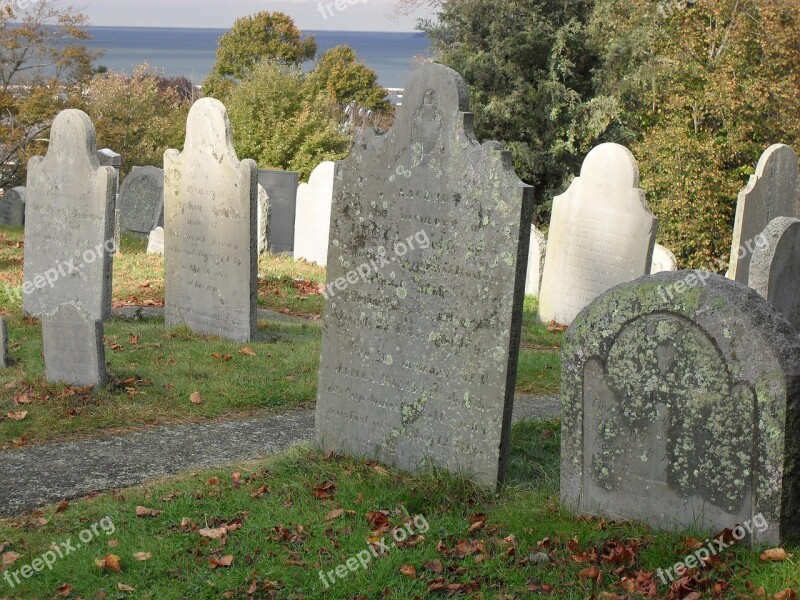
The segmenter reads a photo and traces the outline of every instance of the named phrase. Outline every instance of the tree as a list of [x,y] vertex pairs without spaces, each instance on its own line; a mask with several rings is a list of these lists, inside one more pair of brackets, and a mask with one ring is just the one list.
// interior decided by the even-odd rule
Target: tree
[[355,52],[348,46],[340,45],[324,53],[317,62],[307,81],[310,91],[314,95],[324,92],[337,103],[344,105],[355,99],[359,106],[376,111],[386,111],[391,106],[387,99],[388,91],[377,84],[377,74],[362,62],[358,61]]

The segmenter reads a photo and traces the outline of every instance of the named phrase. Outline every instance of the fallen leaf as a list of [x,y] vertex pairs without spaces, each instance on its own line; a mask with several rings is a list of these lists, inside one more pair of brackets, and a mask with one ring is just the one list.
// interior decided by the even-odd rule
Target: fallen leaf
[[337,519],[343,515],[345,511],[343,510],[345,509],[337,509],[330,511],[326,516],[324,520],[329,521]]
[[72,593],[72,588],[67,582],[56,588],[55,594],[59,596],[67,597]]
[[28,411],[23,411],[19,412],[10,412],[6,415],[8,419],[18,422],[24,420],[28,415]]
[[5,567],[9,566],[15,563],[21,556],[21,555],[15,552],[7,552],[1,555],[2,562],[2,566]]
[[64,498],[58,505],[56,509],[56,513],[60,513],[65,511],[69,508],[69,504]]
[[127,585],[122,583],[118,583],[116,588],[120,591],[127,592],[132,592],[136,591],[136,588]]
[[161,515],[163,511],[156,510],[141,506],[137,506],[135,510],[136,517],[156,517]]
[[240,350],[239,349],[239,353],[247,356],[256,357],[257,355],[253,350],[248,347],[245,347]]
[[209,486],[214,487],[220,485],[220,480],[217,476],[209,478],[206,482],[206,485]]
[[407,564],[401,567],[399,571],[401,574],[412,579],[416,579],[416,569],[413,565]]
[[152,557],[152,553],[148,552],[138,552],[133,554],[134,559],[138,561],[143,562],[151,559]]
[[222,527],[218,528],[204,528],[199,530],[198,533],[200,536],[215,540],[224,538],[227,534],[228,531],[226,527]]
[[198,392],[193,392],[190,396],[190,400],[192,404],[196,405],[200,405],[202,402],[202,397],[200,393]]
[[101,571],[108,570],[118,573],[122,573],[122,569],[120,563],[120,557],[116,555],[112,554],[108,554],[102,559],[95,559],[95,563]]
[[792,589],[788,588],[777,593],[773,596],[774,600],[797,600],[798,596],[797,592]]
[[223,567],[227,568],[231,566],[234,560],[234,556],[229,555],[219,559],[212,557],[209,561],[212,570],[219,567]]
[[787,560],[793,557],[793,555],[787,553],[785,549],[781,548],[772,548],[774,549],[769,549],[763,552],[760,557],[762,561],[772,561],[779,562]]

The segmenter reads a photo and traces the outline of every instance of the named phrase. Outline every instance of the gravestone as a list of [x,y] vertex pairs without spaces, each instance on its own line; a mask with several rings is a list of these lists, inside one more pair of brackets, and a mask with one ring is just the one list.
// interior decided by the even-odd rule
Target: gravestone
[[659,244],[655,244],[653,252],[653,256],[650,270],[650,274],[654,274],[662,272],[678,271],[678,266],[676,257],[669,249]]
[[165,202],[164,248],[165,252],[165,321],[168,326],[184,324],[194,331],[246,342],[255,334],[257,282],[257,169],[254,160],[238,160],[233,146],[231,127],[225,107],[217,100],[205,98],[195,103],[188,116],[186,141],[183,152],[168,150],[165,154],[164,198]]
[[753,534],[752,543],[777,543],[800,535],[800,474],[794,466],[800,461],[800,437],[796,435],[800,404],[800,342],[788,322],[751,289],[709,272],[683,271],[649,276],[618,286],[596,300],[578,316],[567,333],[563,350],[561,502],[571,510],[624,520],[635,519],[659,528],[676,530],[695,529],[719,531],[741,525],[762,513],[770,528]]
[[270,223],[269,250],[274,253],[294,253],[294,233],[298,182],[299,184],[299,173],[275,170],[258,170],[258,176],[259,184],[265,189],[269,199]]
[[134,167],[123,183],[119,198],[121,216],[120,221],[121,232],[130,232],[142,235],[147,235],[158,226],[163,226],[164,200],[164,169],[148,166],[146,167]]
[[268,243],[270,224],[269,199],[268,195],[265,189],[259,183],[258,188],[258,214],[257,223],[258,251],[259,255],[267,253],[269,248]]
[[332,208],[325,316],[316,418],[317,442],[323,449],[379,459],[403,469],[414,470],[432,463],[493,487],[503,476],[507,457],[533,203],[532,188],[522,183],[514,172],[509,153],[496,141],[480,145],[474,137],[465,81],[451,69],[431,63],[413,72],[392,129],[380,137],[372,131],[362,134],[349,157],[337,165]]
[[74,304],[87,313],[91,319],[104,320],[111,317],[112,259],[116,248],[114,242],[115,172],[112,167],[101,167],[96,159],[94,126],[88,116],[80,110],[69,109],[60,113],[53,122],[48,150],[45,157],[34,157],[29,161],[26,209],[24,261],[23,310],[26,315],[37,316],[54,311],[63,304]]
[[755,174],[751,177],[747,187],[739,193],[736,213],[728,277],[743,284],[748,285],[751,258],[755,249],[757,237],[774,218],[781,217],[800,218],[800,177],[798,171],[798,157],[791,147],[781,144],[777,144],[770,147],[760,158]]
[[157,227],[149,234],[148,241],[147,254],[155,254],[164,255],[164,231],[163,227]]
[[547,253],[539,298],[539,319],[546,323],[553,321],[568,325],[580,311],[598,296],[618,284],[635,279],[650,271],[658,221],[650,211],[643,192],[639,187],[639,171],[635,158],[625,147],[615,144],[602,144],[591,151],[584,161],[580,177],[576,178],[564,194],[554,199],[549,233]]
[[771,222],[757,239],[762,243],[757,244],[750,261],[749,285],[764,298],[779,312],[784,315],[796,330],[800,330],[800,275],[800,220],[786,217],[778,217]]
[[107,378],[103,340],[103,322],[94,319],[75,305],[65,304],[52,313],[43,315],[41,319],[46,378],[49,383],[61,383],[79,387],[104,384]]
[[114,223],[114,240],[117,251],[119,250],[121,233],[120,226],[120,208],[119,197],[122,159],[121,155],[108,148],[103,148],[96,153],[99,164],[102,166],[109,166],[114,168],[116,173],[115,182],[115,192],[117,199],[115,206]]
[[534,296],[538,297],[541,283],[541,279],[545,261],[547,246],[547,242],[543,234],[537,228],[532,226],[529,252],[526,283],[526,295]]
[[6,368],[10,365],[9,358],[8,343],[7,324],[5,318],[0,317],[0,368]]
[[0,225],[17,227],[24,226],[25,212],[25,204],[26,188],[21,186],[7,190],[0,200]]
[[298,189],[294,241],[294,259],[303,259],[326,267],[327,263],[331,208],[335,169],[335,162],[326,161],[318,165],[311,174],[308,183],[301,184]]

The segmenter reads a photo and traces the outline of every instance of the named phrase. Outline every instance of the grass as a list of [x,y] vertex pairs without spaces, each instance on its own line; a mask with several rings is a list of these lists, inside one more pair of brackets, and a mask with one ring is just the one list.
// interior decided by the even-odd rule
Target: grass
[[[0,522],[0,551],[8,563],[8,577],[46,552],[53,542],[78,542],[79,534],[95,525],[95,535],[80,548],[12,588],[0,577],[0,598],[130,598],[159,600],[237,598],[323,599],[396,599],[460,597],[503,600],[547,597],[608,600],[643,597],[642,593],[624,592],[629,584],[641,591],[658,582],[656,572],[687,556],[687,534],[657,533],[638,523],[614,523],[566,513],[558,508],[559,424],[525,421],[514,426],[509,483],[496,495],[446,473],[434,472],[411,476],[373,463],[321,454],[303,447],[265,461],[187,475],[120,492],[106,492],[85,500]],[[694,586],[706,598],[754,597],[748,590],[763,587],[767,598],[798,584],[799,568],[792,562],[762,562],[757,551],[734,546]],[[414,535],[377,559],[366,549],[383,537],[389,546],[396,527],[406,525]],[[668,594],[668,587],[658,584],[651,597],[686,598],[690,592]],[[345,577],[336,577],[335,569],[360,553],[366,567],[351,559],[355,570],[339,567]],[[325,586],[318,572],[335,573]],[[150,510],[152,516],[137,516],[137,506]]]

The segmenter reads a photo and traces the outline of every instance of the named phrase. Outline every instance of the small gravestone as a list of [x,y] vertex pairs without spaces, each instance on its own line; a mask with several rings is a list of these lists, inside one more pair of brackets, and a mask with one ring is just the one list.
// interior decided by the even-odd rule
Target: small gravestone
[[269,199],[270,222],[269,251],[276,253],[293,253],[294,247],[294,233],[298,182],[299,184],[299,173],[275,170],[258,170],[258,176],[259,184],[265,189]]
[[115,169],[117,177],[117,186],[116,191],[119,192],[119,183],[122,164],[122,158],[120,154],[108,148],[105,148],[98,151],[97,154],[98,161],[101,166],[109,166]]
[[335,168],[335,163],[327,161],[317,166],[311,174],[308,183],[300,184],[297,194],[297,204],[294,241],[294,259],[303,259],[323,266],[327,266],[327,261],[331,208]]
[[63,304],[75,304],[95,320],[105,320],[111,316],[112,259],[116,248],[114,241],[115,174],[113,167],[101,167],[96,159],[94,126],[88,116],[82,111],[71,109],[59,113],[52,126],[49,147],[45,157],[34,157],[29,161],[27,186],[24,260],[23,309],[25,314],[35,316],[50,313]]
[[60,307],[52,314],[43,315],[41,320],[44,351],[46,378],[48,382],[79,386],[101,385],[107,378],[103,340],[103,322],[93,318],[76,306],[67,304]]
[[800,474],[795,467],[800,459],[800,443],[796,431],[800,407],[800,342],[786,319],[751,289],[709,272],[683,271],[650,276],[618,286],[596,300],[579,315],[567,333],[563,350],[561,498],[568,509],[622,520],[635,519],[659,528],[675,530],[696,529],[718,531],[751,522],[761,513],[770,527],[753,533],[752,543],[779,543],[800,535]]
[[258,251],[259,255],[267,253],[269,248],[268,244],[270,225],[269,198],[265,189],[259,183],[258,188],[258,212],[257,225]]
[[547,242],[543,234],[537,228],[532,226],[531,231],[530,245],[528,257],[528,262],[526,284],[526,295],[535,296],[539,295],[542,274],[546,256]]
[[5,318],[0,317],[0,368],[6,368],[10,365],[9,358],[8,343],[7,324]]
[[778,217],[800,218],[800,176],[798,170],[798,157],[791,147],[781,144],[772,145],[761,157],[755,173],[750,179],[748,186],[740,192],[737,205],[728,277],[743,284],[748,285],[751,258],[756,248],[757,237],[771,221]]
[[327,451],[341,451],[377,459],[411,471],[432,463],[493,487],[503,478],[508,450],[534,190],[520,181],[513,169],[510,154],[497,142],[478,143],[474,137],[466,87],[462,78],[453,70],[431,63],[412,73],[394,125],[386,135],[365,132],[348,158],[337,164],[332,207],[325,317],[316,419],[317,443]]
[[219,101],[206,97],[194,104],[188,117],[186,141],[183,152],[168,150],[165,154],[164,198],[165,204],[164,246],[165,254],[165,321],[168,326],[184,324],[194,331],[240,341],[249,341],[255,333],[257,284],[257,167],[253,160],[239,160],[233,147],[231,128],[226,109]]
[[772,221],[760,235],[750,263],[749,285],[775,308],[788,319],[795,329],[800,330],[800,220],[786,217],[778,217]]
[[580,175],[564,194],[554,198],[545,265],[539,297],[539,319],[569,325],[580,311],[598,296],[614,286],[646,274],[650,270],[658,220],[650,211],[643,192],[639,187],[639,171],[635,158],[625,147],[615,144],[602,144],[591,151],[584,161]]
[[129,232],[147,236],[155,227],[163,226],[164,198],[164,173],[163,169],[148,166],[146,167],[134,167],[123,183],[119,196],[120,210],[120,228],[123,233]]
[[663,246],[658,244],[655,244],[653,252],[653,256],[651,264],[650,274],[654,274],[662,272],[678,271],[678,266],[676,257],[670,250]]
[[148,239],[147,254],[155,254],[164,255],[164,231],[163,227],[156,227],[149,235]]
[[24,226],[25,214],[25,205],[26,189],[23,185],[6,191],[0,200],[0,226],[15,226],[17,227]]

